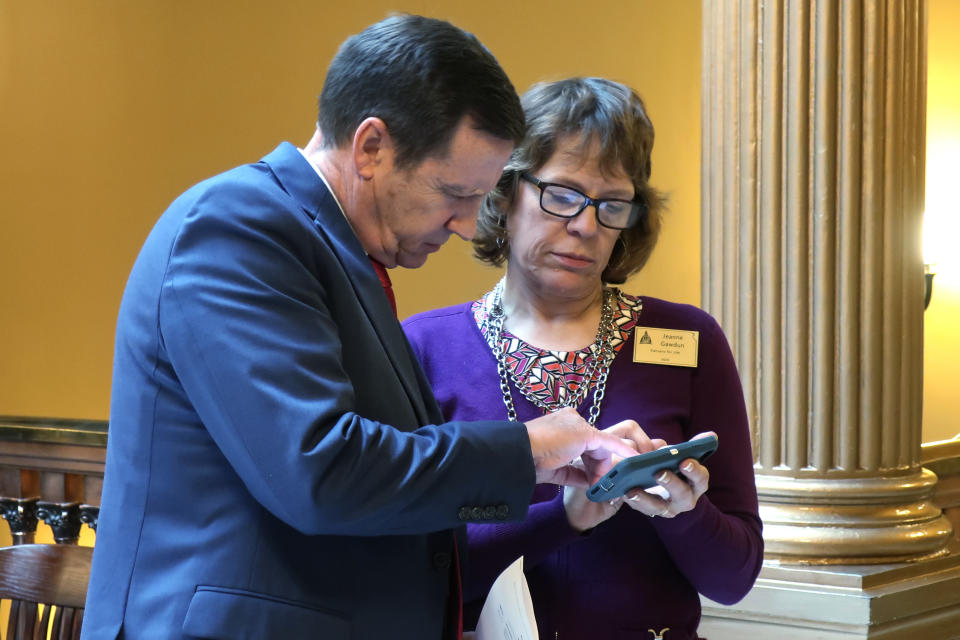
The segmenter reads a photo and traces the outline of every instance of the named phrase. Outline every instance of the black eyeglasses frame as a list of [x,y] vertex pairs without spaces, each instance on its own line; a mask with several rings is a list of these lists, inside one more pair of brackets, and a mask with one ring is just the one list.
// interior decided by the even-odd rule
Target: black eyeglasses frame
[[[619,198],[602,198],[594,199],[575,188],[564,184],[544,181],[524,171],[519,173],[519,178],[537,186],[540,192],[539,201],[541,210],[549,215],[563,219],[574,219],[589,207],[593,206],[598,224],[606,228],[623,231],[634,227],[641,223],[647,213],[646,202],[637,196],[630,200]],[[551,186],[559,187],[575,192],[584,198],[584,203],[577,211],[570,215],[559,214],[549,210],[543,204],[544,191]],[[612,226],[603,222],[600,217],[600,205],[606,202],[617,202],[628,203],[637,208],[637,213],[631,224],[624,227]]]

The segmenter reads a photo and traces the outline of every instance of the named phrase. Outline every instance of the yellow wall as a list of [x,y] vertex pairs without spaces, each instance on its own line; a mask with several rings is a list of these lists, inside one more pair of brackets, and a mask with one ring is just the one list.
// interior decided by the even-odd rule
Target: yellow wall
[[[93,0],[86,2],[0,2],[0,267],[0,413],[106,419],[108,411],[114,321],[126,276],[146,233],[167,204],[190,184],[237,164],[257,160],[284,139],[303,145],[312,134],[316,98],[328,63],[341,39],[396,9],[448,18],[478,35],[498,57],[521,91],[534,81],[576,74],[606,75],[633,85],[645,96],[658,132],[654,166],[655,183],[672,194],[672,209],[661,246],[634,289],[687,302],[698,301],[699,113],[699,1],[605,0],[593,3],[501,0],[467,3],[374,0],[345,11],[343,2],[232,0],[197,2],[158,0]],[[466,243],[454,241],[422,271],[395,275],[402,315],[475,296],[497,277],[471,261]]]
[[[466,3],[443,14],[455,22],[475,31],[498,57],[521,93],[534,82],[572,75],[601,75],[633,85],[643,97],[656,129],[652,183],[671,197],[664,232],[649,265],[625,286],[626,290],[695,304],[699,303],[699,223],[700,5],[696,0],[669,3],[650,0],[646,1],[558,2],[497,2],[492,13],[487,2]],[[420,271],[400,271],[393,277],[398,288],[400,316],[431,307],[457,303],[486,292],[502,274],[501,270],[481,267],[470,256],[470,245],[453,239],[439,260],[432,260]]]
[[[234,165],[259,158],[284,138],[302,145],[312,132],[315,100],[328,62],[342,38],[396,9],[445,17],[476,33],[497,55],[521,92],[534,81],[576,74],[606,75],[633,85],[644,95],[657,129],[653,181],[672,197],[663,237],[648,267],[625,287],[630,291],[695,303],[699,300],[699,225],[700,1],[599,0],[595,2],[490,0],[483,2],[373,0],[345,12],[343,3],[308,0],[259,1],[113,0],[26,2],[0,0],[0,323],[0,413],[102,419],[107,417],[114,320],[126,275],[147,232],[166,205],[188,185]],[[943,266],[937,276],[933,301],[926,317],[925,440],[956,434],[958,399],[953,383],[960,375],[960,337],[953,331],[960,314],[960,277]],[[960,4],[954,0],[930,0],[929,173],[944,165],[942,145],[960,147],[960,40]],[[454,240],[422,270],[394,272],[401,315],[470,298],[489,288],[500,273],[472,262],[467,244]],[[956,194],[944,200],[957,218]]]
[[947,439],[960,433],[960,394],[957,389],[960,378],[960,245],[960,194],[956,173],[960,165],[960,38],[960,3],[955,0],[930,0],[929,20],[927,139],[927,180],[925,222],[925,252],[934,254],[925,260],[937,260],[931,304],[925,314],[924,383],[924,440],[929,441]]

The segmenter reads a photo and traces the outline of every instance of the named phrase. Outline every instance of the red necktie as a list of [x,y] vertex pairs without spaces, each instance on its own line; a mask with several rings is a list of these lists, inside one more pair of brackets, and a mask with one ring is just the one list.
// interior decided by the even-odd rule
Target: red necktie
[[384,265],[375,259],[371,257],[370,260],[373,267],[376,272],[387,297],[391,307],[395,315],[397,314],[397,309],[395,297],[393,292],[391,280]]
[[[456,536],[454,536],[453,558],[454,570],[452,584],[452,588],[456,592],[457,638],[461,640],[463,632],[463,607],[462,586],[459,561],[458,544]],[[392,309],[395,315],[397,314],[397,309],[395,296],[392,288],[392,284],[387,271],[383,264],[371,257],[371,263],[377,274]],[[452,604],[453,598],[450,599]]]

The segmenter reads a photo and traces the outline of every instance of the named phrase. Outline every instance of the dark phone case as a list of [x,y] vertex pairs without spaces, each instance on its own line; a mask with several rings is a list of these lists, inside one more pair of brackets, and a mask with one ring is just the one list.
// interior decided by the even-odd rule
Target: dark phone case
[[587,496],[591,501],[600,502],[614,499],[621,496],[627,491],[634,488],[645,489],[656,485],[655,477],[666,469],[676,471],[682,461],[691,458],[697,459],[702,463],[717,449],[718,441],[715,436],[709,436],[674,445],[669,445],[653,451],[624,459],[615,466],[587,491]]

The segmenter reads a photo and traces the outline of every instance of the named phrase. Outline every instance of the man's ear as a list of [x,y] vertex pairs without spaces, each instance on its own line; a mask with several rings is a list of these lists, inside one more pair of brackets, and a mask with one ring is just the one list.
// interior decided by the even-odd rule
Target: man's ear
[[377,169],[386,163],[392,163],[394,151],[391,137],[384,122],[378,117],[368,117],[360,123],[354,134],[352,147],[353,159],[358,176],[365,180],[372,179]]

